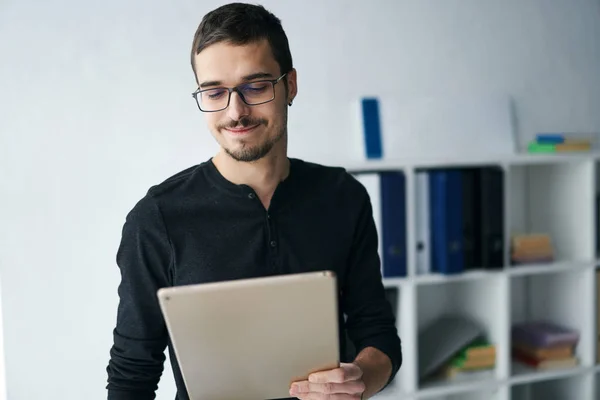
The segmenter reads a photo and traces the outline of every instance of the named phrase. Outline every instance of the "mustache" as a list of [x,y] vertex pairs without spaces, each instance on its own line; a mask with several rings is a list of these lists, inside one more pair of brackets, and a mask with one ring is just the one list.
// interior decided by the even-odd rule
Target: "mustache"
[[249,126],[260,125],[266,125],[267,121],[263,119],[257,118],[244,117],[239,120],[232,120],[226,123],[218,125],[218,129],[225,129],[244,128]]

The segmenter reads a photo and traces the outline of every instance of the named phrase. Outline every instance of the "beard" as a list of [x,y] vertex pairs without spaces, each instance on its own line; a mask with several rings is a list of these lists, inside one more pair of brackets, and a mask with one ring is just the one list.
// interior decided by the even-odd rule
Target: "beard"
[[[286,130],[287,113],[286,111],[283,123],[276,133],[274,137],[269,137],[261,143],[255,145],[251,145],[242,140],[240,142],[242,147],[236,150],[222,146],[226,154],[227,154],[235,160],[241,162],[252,162],[257,161],[266,156],[277,143],[285,136]],[[219,131],[224,128],[228,128],[245,127],[257,125],[267,125],[267,121],[263,119],[253,119],[249,117],[244,117],[237,121],[231,121],[230,123],[218,126]]]
[[223,147],[224,151],[231,157],[237,161],[242,162],[252,162],[257,161],[266,156],[270,152],[273,147],[283,136],[283,131],[274,138],[269,139],[262,143],[258,145],[250,146],[252,145],[243,144],[241,149],[235,150],[230,149],[226,147]]

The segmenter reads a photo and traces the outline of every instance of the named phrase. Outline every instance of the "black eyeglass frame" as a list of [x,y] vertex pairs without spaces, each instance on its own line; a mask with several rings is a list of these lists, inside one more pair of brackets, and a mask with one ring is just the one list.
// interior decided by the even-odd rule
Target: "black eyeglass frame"
[[[275,79],[267,80],[260,80],[248,82],[241,84],[231,88],[223,87],[213,87],[206,89],[198,89],[192,93],[192,96],[195,100],[198,107],[201,112],[218,112],[227,109],[230,104],[231,94],[234,92],[238,93],[239,96],[246,105],[250,106],[254,106],[264,104],[273,101],[275,98],[275,85],[281,81],[287,74],[287,72]],[[240,90],[239,87],[250,84],[257,83],[262,83],[264,82],[268,82],[272,84],[272,90],[273,96],[268,100],[258,103],[249,104]],[[228,97],[226,105],[222,108],[217,110],[203,110],[200,104],[201,102],[197,97],[202,93],[210,90],[214,90],[216,89],[222,89],[228,91]]]

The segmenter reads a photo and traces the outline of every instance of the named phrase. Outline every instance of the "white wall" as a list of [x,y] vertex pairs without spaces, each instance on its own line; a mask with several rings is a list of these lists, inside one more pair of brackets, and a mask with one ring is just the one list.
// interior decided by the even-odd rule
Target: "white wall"
[[[0,7],[0,265],[9,399],[105,399],[106,366],[117,304],[116,289],[119,279],[115,258],[124,216],[149,186],[186,167],[208,158],[216,148],[190,95],[195,88],[188,59],[192,35],[203,14],[221,3],[214,1],[147,1],[3,0]],[[299,75],[299,93],[290,114],[290,155],[326,163],[331,152],[337,160],[352,155],[350,103],[359,95],[395,92],[404,97],[435,92],[496,91],[512,93],[516,101],[521,143],[539,130],[600,131],[600,3],[596,0],[489,0],[289,1],[264,1],[283,20]],[[159,398],[173,398],[172,375],[167,371]]]

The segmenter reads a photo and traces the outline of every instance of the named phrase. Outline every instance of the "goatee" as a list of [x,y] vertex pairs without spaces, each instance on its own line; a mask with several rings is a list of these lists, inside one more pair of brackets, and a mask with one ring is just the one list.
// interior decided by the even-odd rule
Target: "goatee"
[[242,149],[237,151],[233,151],[225,147],[224,146],[224,151],[230,156],[237,161],[244,162],[253,162],[259,160],[267,155],[271,150],[275,144],[281,140],[284,136],[285,132],[285,128],[280,131],[277,136],[266,141],[265,142],[255,146],[249,146],[244,143]]
[[[242,147],[240,150],[234,151],[223,146],[224,151],[235,160],[241,162],[252,162],[257,161],[266,156],[270,152],[274,145],[278,142],[285,136],[287,129],[287,112],[285,111],[284,121],[280,130],[275,137],[267,139],[266,141],[255,146],[250,146],[242,140]],[[262,125],[267,126],[267,121],[262,119],[255,119],[248,117],[243,117],[238,121],[232,121],[227,124],[218,126],[219,130],[226,128],[249,127],[247,126]]]

